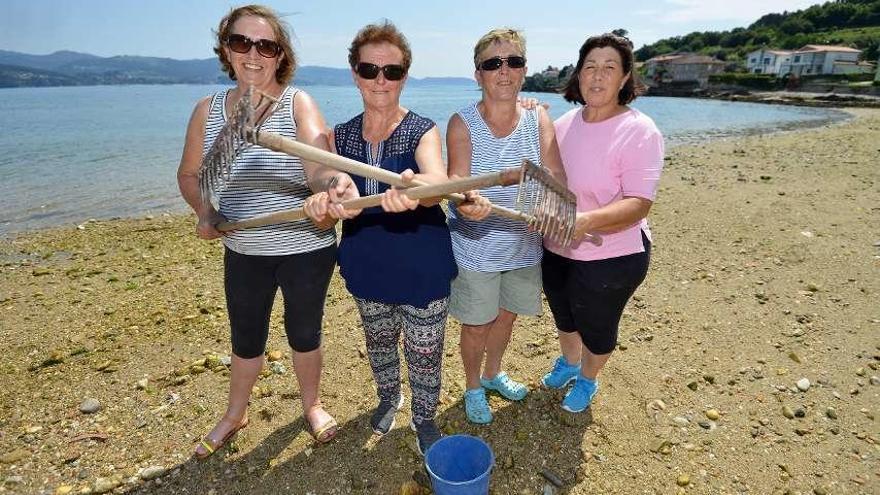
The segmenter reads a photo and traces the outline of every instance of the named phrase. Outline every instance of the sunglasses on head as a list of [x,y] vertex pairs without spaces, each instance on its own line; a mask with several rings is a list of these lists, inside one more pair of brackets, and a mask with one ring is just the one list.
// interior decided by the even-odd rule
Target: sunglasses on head
[[258,54],[266,58],[273,58],[278,56],[282,51],[281,46],[276,42],[272,40],[264,39],[253,40],[246,36],[239,34],[229,34],[226,39],[226,45],[234,52],[244,54],[249,52],[252,46],[255,46]]
[[485,71],[493,71],[499,69],[505,61],[510,69],[519,69],[525,67],[526,63],[526,59],[521,56],[500,57],[496,56],[485,60],[479,64],[479,68]]
[[359,62],[355,67],[355,71],[361,78],[371,80],[377,78],[380,71],[381,71],[385,79],[391,81],[400,81],[406,74],[406,70],[402,65],[396,64],[390,64],[381,67],[375,64],[363,62]]

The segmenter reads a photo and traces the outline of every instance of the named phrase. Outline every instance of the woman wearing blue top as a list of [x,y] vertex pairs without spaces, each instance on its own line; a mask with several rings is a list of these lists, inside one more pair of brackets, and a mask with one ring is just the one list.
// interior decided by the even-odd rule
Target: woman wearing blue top
[[[450,208],[449,224],[459,275],[453,283],[449,312],[462,323],[460,350],[466,377],[465,408],[469,421],[480,424],[490,423],[493,417],[486,398],[486,390],[493,390],[510,400],[521,400],[527,395],[527,388],[509,377],[502,369],[502,358],[511,337],[513,325],[517,315],[537,315],[541,313],[541,270],[542,243],[540,233],[529,231],[524,223],[495,216],[485,218],[471,217],[461,208]],[[466,176],[494,172],[506,167],[519,166],[524,158],[544,167],[564,183],[564,173],[555,140],[553,125],[544,107],[527,109],[518,105],[518,96],[526,73],[525,40],[521,33],[512,29],[495,29],[483,36],[474,47],[475,77],[482,91],[482,99],[462,109],[450,118],[447,134],[447,145],[450,175]],[[485,198],[500,206],[515,207],[516,189],[497,186],[482,191]]]
[[[412,394],[412,428],[416,431],[419,449],[422,453],[442,435],[434,422],[441,384],[441,367],[450,282],[457,274],[444,213],[435,200],[411,200],[397,190],[375,180],[353,177],[361,195],[383,194],[382,206],[365,209],[359,214],[341,209],[333,195],[314,195],[319,201],[309,202],[309,215],[320,221],[325,213],[344,219],[338,255],[340,271],[359,308],[365,332],[367,351],[378,390],[379,404],[371,418],[371,427],[382,436],[393,427],[396,412],[403,404],[397,346],[402,332]],[[411,61],[411,52],[405,37],[390,23],[365,26],[357,35],[348,50],[354,80],[362,96],[365,112],[334,128],[335,151],[340,155],[426,182],[435,183],[448,180],[441,156],[441,138],[435,123],[401,106],[399,100]]]

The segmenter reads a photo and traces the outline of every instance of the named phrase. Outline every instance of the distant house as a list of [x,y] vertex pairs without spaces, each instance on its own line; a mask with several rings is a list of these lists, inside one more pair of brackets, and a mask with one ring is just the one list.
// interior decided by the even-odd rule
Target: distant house
[[842,61],[834,61],[832,74],[863,74],[874,73],[875,69],[874,64],[866,61],[858,62],[846,61],[840,60]]
[[781,68],[784,64],[790,65],[792,51],[765,49],[761,49],[749,53],[747,56],[747,68],[749,73],[764,74],[779,74]]
[[646,77],[649,83],[656,85],[664,83],[682,83],[689,82],[696,83],[701,87],[705,87],[708,83],[709,75],[723,72],[725,63],[713,57],[688,53],[681,53],[658,56],[648,60],[645,64],[646,68]]
[[650,82],[660,83],[663,75],[667,73],[666,63],[671,60],[684,56],[684,54],[668,54],[654,57],[644,62],[645,72],[646,79]]
[[551,79],[555,80],[559,78],[560,72],[558,69],[551,67],[546,68],[541,74],[544,78]]
[[[843,73],[853,70],[852,64],[858,65],[858,60],[861,50],[840,46],[814,45],[807,45],[791,53],[791,63],[782,64],[778,73],[783,74],[791,73],[798,75],[817,75]],[[836,66],[838,72],[834,71]]]

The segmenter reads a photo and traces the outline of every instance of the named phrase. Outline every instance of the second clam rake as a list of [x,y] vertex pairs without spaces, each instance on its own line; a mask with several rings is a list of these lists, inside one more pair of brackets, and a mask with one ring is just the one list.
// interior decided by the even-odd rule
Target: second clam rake
[[[413,199],[440,196],[457,203],[466,201],[461,191],[490,185],[515,183],[511,179],[511,173],[519,175],[519,190],[517,196],[518,211],[491,204],[491,213],[524,222],[532,228],[564,246],[571,244],[574,232],[576,212],[574,195],[544,170],[527,161],[519,168],[510,169],[494,174],[454,180],[442,184],[430,185],[419,181],[405,182],[399,174],[366,164],[272,133],[259,131],[259,127],[277,107],[277,100],[261,93],[256,105],[252,104],[252,88],[238,102],[202,162],[199,172],[199,182],[202,201],[208,202],[214,192],[229,179],[235,157],[248,146],[255,144],[309,161],[319,163],[344,172],[370,178],[401,188],[412,188],[413,195],[403,192]],[[306,217],[300,209],[286,211],[219,225],[220,231],[254,227],[295,220]],[[361,208],[379,204],[379,197],[371,196],[342,203],[351,208]],[[601,237],[588,233],[583,239],[597,245],[601,245]]]

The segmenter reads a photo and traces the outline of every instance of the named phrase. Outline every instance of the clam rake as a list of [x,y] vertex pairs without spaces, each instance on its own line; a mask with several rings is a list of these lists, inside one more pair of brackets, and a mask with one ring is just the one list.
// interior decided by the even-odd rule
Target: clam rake
[[[199,172],[199,182],[202,201],[207,202],[229,179],[236,156],[249,146],[254,144],[328,166],[337,170],[377,180],[393,186],[412,189],[403,192],[413,199],[441,196],[456,203],[466,201],[462,191],[495,185],[509,185],[516,182],[513,178],[518,176],[517,210],[491,205],[492,214],[526,222],[530,227],[562,245],[569,245],[573,238],[576,211],[574,195],[545,171],[526,160],[521,167],[505,170],[499,173],[454,180],[442,184],[430,185],[419,181],[405,182],[399,174],[349,159],[279,135],[258,130],[262,124],[279,106],[277,100],[262,93],[257,94],[257,104],[252,103],[253,90],[249,89],[238,102],[202,162]],[[224,231],[261,226],[306,218],[302,209],[295,209],[235,222],[224,222],[217,227]],[[344,202],[344,206],[352,209],[378,205],[380,200],[377,195]],[[601,237],[587,233],[584,240],[597,245],[601,245]]]

